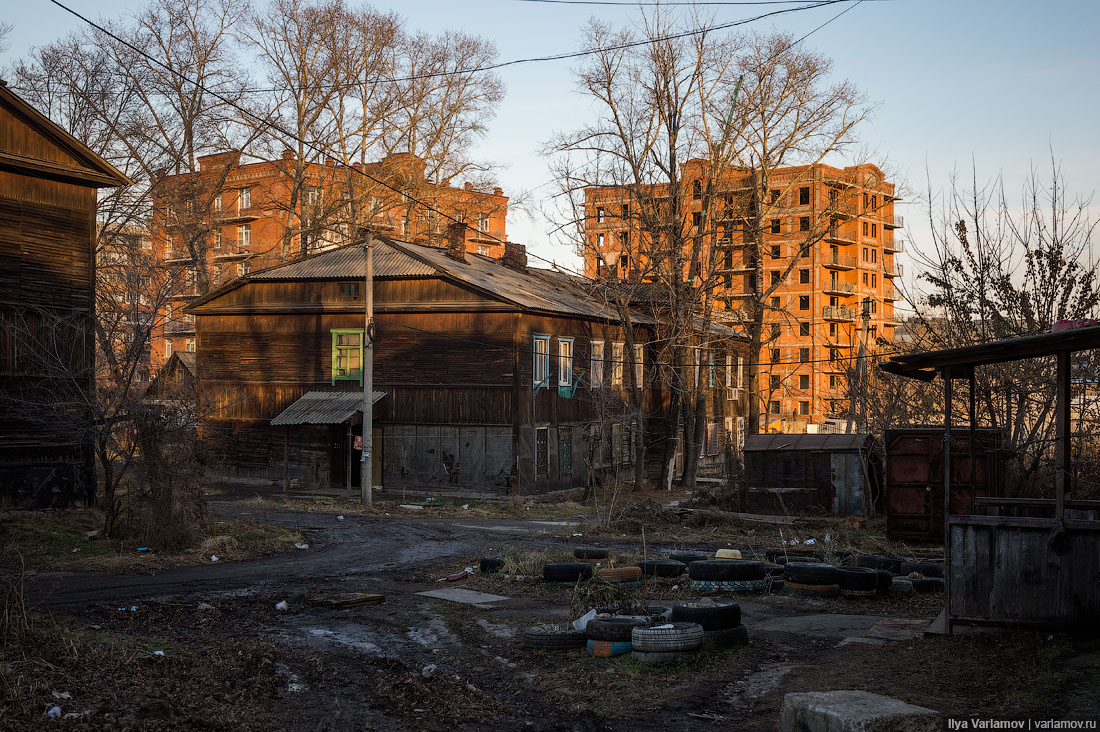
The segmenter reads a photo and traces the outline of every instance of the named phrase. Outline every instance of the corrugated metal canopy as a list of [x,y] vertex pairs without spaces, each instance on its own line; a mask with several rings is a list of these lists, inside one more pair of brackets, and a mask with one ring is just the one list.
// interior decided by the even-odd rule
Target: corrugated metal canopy
[[746,435],[743,450],[747,452],[779,450],[836,452],[837,451],[855,451],[863,447],[871,436],[863,434],[763,434],[763,435]]
[[[363,395],[359,392],[344,391],[336,392],[312,391],[304,395],[271,420],[272,426],[311,424],[323,425],[344,423],[362,409]],[[386,393],[377,391],[372,394],[372,404],[379,401]]]

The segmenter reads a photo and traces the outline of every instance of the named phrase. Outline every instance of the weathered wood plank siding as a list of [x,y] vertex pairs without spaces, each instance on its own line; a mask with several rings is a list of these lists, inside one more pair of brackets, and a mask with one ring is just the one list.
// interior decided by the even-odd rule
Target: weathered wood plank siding
[[1054,522],[1049,519],[960,516],[951,518],[951,574],[950,611],[955,618],[994,622],[1048,623],[1095,627],[1100,617],[1100,523],[1066,520],[1067,552],[1056,554],[1048,544]]

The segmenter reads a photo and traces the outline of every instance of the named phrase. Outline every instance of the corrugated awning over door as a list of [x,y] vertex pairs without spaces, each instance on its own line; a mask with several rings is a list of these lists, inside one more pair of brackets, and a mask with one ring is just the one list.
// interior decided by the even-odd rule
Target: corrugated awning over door
[[[305,394],[270,421],[273,426],[309,424],[342,424],[362,409],[363,397],[361,393],[345,391],[335,392],[313,391]],[[385,392],[374,391],[372,395],[372,405],[385,396]]]

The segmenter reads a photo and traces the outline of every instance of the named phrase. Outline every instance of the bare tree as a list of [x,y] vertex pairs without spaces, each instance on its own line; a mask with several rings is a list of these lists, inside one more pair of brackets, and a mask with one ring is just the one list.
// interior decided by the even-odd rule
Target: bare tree
[[[968,185],[956,180],[941,198],[929,190],[927,197],[930,244],[912,255],[921,271],[909,300],[916,313],[907,325],[908,338],[893,345],[901,351],[920,351],[950,348],[1048,332],[1060,321],[1096,317],[1100,308],[1098,265],[1091,249],[1097,223],[1086,200],[1069,200],[1060,167],[1052,160],[1048,178],[1033,171],[1024,184],[1018,206],[1009,201],[1002,178],[981,185],[973,171]],[[1013,460],[1016,492],[1029,492],[1039,484],[1054,437],[1054,363],[1040,360],[982,367],[975,372],[976,417],[983,425],[1001,430]],[[945,407],[940,390],[881,375],[871,384],[872,405],[879,404],[881,424],[926,423],[931,417],[942,418]],[[1080,353],[1075,363],[1074,403],[1082,433],[1091,435],[1097,424],[1096,362]],[[952,408],[960,416],[967,414],[966,394],[960,394]]]
[[[598,119],[574,132],[559,135],[549,145],[579,249],[591,276],[608,267],[665,289],[660,312],[662,380],[671,389],[673,410],[664,443],[667,464],[675,448],[677,425],[682,423],[685,452],[683,483],[694,483],[697,454],[706,433],[704,392],[696,377],[700,356],[716,349],[705,334],[717,318],[746,327],[752,340],[747,377],[752,391],[748,424],[754,432],[759,412],[757,377],[769,298],[795,268],[799,255],[824,236],[829,218],[823,213],[803,235],[779,278],[765,283],[761,242],[778,210],[769,173],[776,167],[818,162],[848,146],[853,128],[867,116],[859,94],[848,84],[827,85],[830,63],[821,56],[799,50],[787,35],[725,36],[704,31],[682,34],[689,24],[660,8],[643,16],[638,29],[617,29],[594,20],[585,30],[586,45],[599,50],[578,73],[579,90],[596,103]],[[733,318],[719,298],[733,283],[719,274],[721,259],[733,246],[735,232],[745,246],[744,263],[755,274],[753,292]],[[597,210],[622,207],[635,240],[609,241],[600,231]],[[584,191],[603,187],[617,190],[618,199],[580,201]],[[691,28],[705,25],[692,17]],[[788,194],[794,181],[782,184]]]

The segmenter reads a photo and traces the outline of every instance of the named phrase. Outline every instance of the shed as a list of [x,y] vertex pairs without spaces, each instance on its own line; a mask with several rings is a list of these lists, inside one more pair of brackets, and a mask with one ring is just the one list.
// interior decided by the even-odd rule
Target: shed
[[746,436],[744,447],[745,477],[747,492],[747,510],[760,513],[825,513],[837,515],[865,515],[877,497],[879,481],[877,469],[867,469],[874,464],[871,457],[871,436],[864,434],[764,434]]
[[[1055,438],[1050,454],[1055,480],[1048,495],[1038,498],[1005,498],[996,490],[991,497],[974,497],[970,514],[953,514],[956,471],[953,466],[953,409],[945,410],[943,430],[943,476],[945,572],[945,604],[941,629],[950,634],[956,625],[1064,626],[1094,629],[1100,617],[1100,520],[1081,518],[1100,508],[1100,501],[1073,496],[1072,423],[1071,386],[1073,382],[1071,356],[1074,352],[1100,349],[1100,327],[1096,326],[998,341],[959,348],[897,356],[879,365],[886,372],[930,382],[938,375],[944,380],[944,405],[952,405],[955,382],[961,380],[968,385],[969,431],[980,430],[980,414],[975,407],[975,369],[989,364],[1055,356]],[[970,459],[969,466],[976,469],[977,462]],[[977,445],[973,434],[968,445]]]

